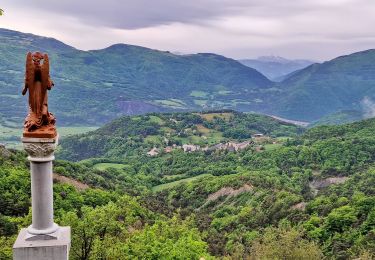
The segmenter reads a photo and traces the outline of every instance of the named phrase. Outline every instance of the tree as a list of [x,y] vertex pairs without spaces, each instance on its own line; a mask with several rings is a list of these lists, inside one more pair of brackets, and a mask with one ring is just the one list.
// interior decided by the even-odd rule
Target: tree
[[252,256],[256,259],[302,259],[322,259],[323,255],[318,245],[304,238],[304,233],[301,228],[294,228],[288,223],[282,223],[278,228],[270,227],[265,229],[263,236],[256,240],[252,248]]
[[3,9],[0,8],[0,16],[3,15],[4,12]]
[[201,259],[202,257],[205,259],[211,259],[210,255],[207,252],[207,244],[202,239],[198,229],[193,227],[191,221],[181,221],[176,216],[167,221],[158,219],[154,225],[147,226],[142,230],[137,231],[124,243],[122,256],[126,259]]
[[12,246],[14,243],[17,237],[15,234],[14,236],[8,237],[6,237],[0,236],[0,259],[12,259]]
[[357,213],[354,208],[348,205],[335,209],[327,216],[326,223],[325,223],[328,230],[332,232],[341,232],[347,229],[354,223],[357,221]]
[[146,221],[151,220],[152,214],[140,206],[138,202],[133,198],[128,196],[123,196],[115,203],[111,202],[104,206],[99,206],[95,208],[85,206],[81,208],[81,213],[69,212],[62,216],[61,224],[71,226],[72,232],[72,236],[71,259],[77,260],[100,259],[121,259],[117,256],[122,253],[119,252],[120,244],[125,241],[131,230],[136,230],[141,229]]

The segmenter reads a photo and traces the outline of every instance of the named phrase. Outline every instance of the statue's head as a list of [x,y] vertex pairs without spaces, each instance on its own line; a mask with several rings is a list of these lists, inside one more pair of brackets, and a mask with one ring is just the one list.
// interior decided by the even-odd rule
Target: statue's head
[[43,54],[39,52],[36,52],[32,54],[32,59],[35,65],[40,65],[40,61],[43,60]]

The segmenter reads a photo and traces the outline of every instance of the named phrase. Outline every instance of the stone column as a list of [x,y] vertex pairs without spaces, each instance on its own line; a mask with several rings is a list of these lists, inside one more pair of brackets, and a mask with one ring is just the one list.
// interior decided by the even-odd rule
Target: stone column
[[32,217],[32,224],[26,229],[22,229],[13,247],[13,260],[22,260],[26,259],[31,260],[45,260],[49,259],[64,260],[68,259],[70,244],[70,227],[59,227],[53,220],[53,189],[52,162],[54,159],[54,152],[58,142],[58,138],[33,138],[23,137],[22,140],[25,151],[29,154],[28,159],[30,161],[31,177]]

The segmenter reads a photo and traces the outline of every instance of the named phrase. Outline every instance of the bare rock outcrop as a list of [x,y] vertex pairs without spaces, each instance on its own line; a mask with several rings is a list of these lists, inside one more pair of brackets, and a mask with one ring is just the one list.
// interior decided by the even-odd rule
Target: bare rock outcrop
[[241,193],[248,192],[253,190],[253,186],[248,184],[246,184],[244,185],[238,189],[234,189],[231,187],[224,187],[214,193],[210,194],[207,199],[206,203],[212,201],[214,201],[223,196],[234,197],[240,195]]

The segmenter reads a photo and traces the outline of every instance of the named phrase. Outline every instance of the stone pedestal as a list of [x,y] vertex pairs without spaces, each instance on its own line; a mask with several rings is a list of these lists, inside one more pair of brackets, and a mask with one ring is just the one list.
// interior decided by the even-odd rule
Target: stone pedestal
[[58,137],[54,138],[36,138],[24,137],[22,140],[25,151],[29,154],[28,158],[30,162],[31,178],[32,214],[32,224],[26,229],[22,229],[13,247],[13,260],[53,259],[60,260],[67,260],[70,246],[70,227],[59,227],[53,220],[53,189],[52,162],[54,159],[54,152],[58,142]]
[[[43,236],[35,237],[31,236],[26,228],[21,230],[13,247],[13,259],[18,260],[66,260],[69,258],[70,240],[70,227],[59,227],[54,234],[55,239],[44,239],[43,240]],[[34,240],[28,240],[31,238],[37,238]]]

